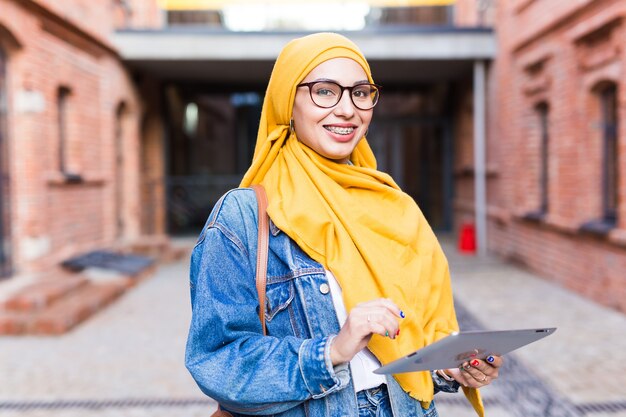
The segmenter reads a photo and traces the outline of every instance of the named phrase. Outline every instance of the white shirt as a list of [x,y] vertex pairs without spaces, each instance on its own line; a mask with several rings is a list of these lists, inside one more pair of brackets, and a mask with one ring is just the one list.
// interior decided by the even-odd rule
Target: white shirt
[[[350,362],[350,366],[352,373],[353,381],[356,392],[367,389],[374,388],[386,382],[385,376],[372,373],[374,370],[381,366],[380,362],[377,359],[367,348],[365,348],[357,353]],[[326,270],[326,275],[329,282],[330,291],[340,327],[343,326],[347,318],[347,313],[342,296],[342,289],[334,276],[330,271]]]

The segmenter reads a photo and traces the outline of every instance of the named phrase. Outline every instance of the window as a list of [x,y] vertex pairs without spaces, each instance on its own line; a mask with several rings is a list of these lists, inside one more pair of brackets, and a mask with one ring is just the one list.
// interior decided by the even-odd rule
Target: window
[[548,200],[549,166],[549,114],[549,109],[547,103],[541,103],[536,107],[536,111],[538,118],[540,137],[540,176],[539,174],[540,204],[539,211],[543,214],[547,214],[549,205]]
[[538,190],[538,207],[532,211],[525,214],[524,218],[528,220],[537,221],[542,221],[548,212],[549,206],[549,195],[548,191],[549,179],[549,107],[547,103],[543,102],[535,106],[532,122],[537,133],[538,146],[538,150],[536,154],[538,158],[537,181],[536,186]]
[[602,177],[602,205],[603,209],[602,218],[605,222],[615,225],[617,218],[618,192],[618,161],[617,134],[618,130],[617,109],[617,89],[615,84],[612,83],[599,90],[600,107],[601,111],[602,152],[603,156]]
[[58,148],[59,156],[58,154],[59,168],[60,172],[64,174],[67,173],[68,131],[68,105],[70,93],[69,89],[65,87],[60,87],[57,96],[58,126],[59,143]]
[[602,82],[594,91],[597,99],[599,138],[598,151],[601,156],[600,179],[600,212],[597,219],[584,223],[580,230],[606,236],[617,224],[618,192],[618,131],[617,106],[617,87],[615,83],[609,82]]
[[198,26],[221,27],[223,26],[222,17],[220,11],[210,10],[169,10],[167,13],[167,22],[168,26]]
[[57,94],[58,128],[59,141],[58,144],[58,169],[64,177],[66,182],[81,182],[82,180],[80,175],[71,171],[69,164],[70,146],[69,123],[69,114],[70,108],[71,90],[66,87],[60,87]]

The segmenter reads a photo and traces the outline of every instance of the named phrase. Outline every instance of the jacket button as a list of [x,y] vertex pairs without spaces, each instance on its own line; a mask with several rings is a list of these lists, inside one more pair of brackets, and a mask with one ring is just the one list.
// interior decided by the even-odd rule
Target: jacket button
[[325,283],[321,284],[319,289],[322,294],[328,294],[330,291],[329,285]]

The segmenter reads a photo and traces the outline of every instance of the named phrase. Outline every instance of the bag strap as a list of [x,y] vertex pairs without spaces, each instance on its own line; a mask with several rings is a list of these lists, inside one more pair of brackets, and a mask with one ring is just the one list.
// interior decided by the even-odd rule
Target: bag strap
[[[257,254],[256,277],[256,284],[259,302],[259,318],[261,322],[264,336],[267,334],[265,321],[266,289],[266,280],[269,245],[269,217],[267,214],[267,198],[265,190],[262,185],[258,184],[251,187],[255,191],[258,208],[258,233]],[[232,417],[232,413],[222,410],[218,403],[218,409],[210,417]]]
[[265,190],[262,185],[258,184],[252,186],[255,192],[258,206],[258,235],[257,254],[256,277],[256,285],[259,302],[259,318],[261,322],[264,336],[266,333],[265,312],[266,300],[266,281],[269,246],[269,217],[267,213],[267,207],[268,203]]

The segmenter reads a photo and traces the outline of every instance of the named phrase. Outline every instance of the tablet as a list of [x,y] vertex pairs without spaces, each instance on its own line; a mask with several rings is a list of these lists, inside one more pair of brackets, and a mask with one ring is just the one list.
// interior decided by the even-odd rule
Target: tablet
[[490,355],[501,356],[523,346],[541,339],[555,332],[557,328],[537,328],[530,329],[491,331],[468,331],[454,333],[434,343],[405,356],[375,370],[375,374],[393,374],[420,371],[446,369],[458,367],[467,361],[475,358],[484,359]]

